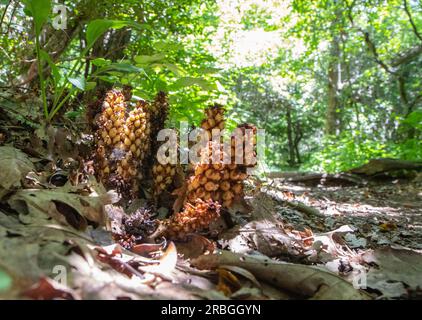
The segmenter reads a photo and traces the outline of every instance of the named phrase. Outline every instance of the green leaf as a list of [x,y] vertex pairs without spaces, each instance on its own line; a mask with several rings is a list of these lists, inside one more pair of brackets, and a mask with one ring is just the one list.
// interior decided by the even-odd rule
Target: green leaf
[[40,50],[40,57],[47,62],[50,67],[52,71],[54,83],[56,85],[58,84],[62,77],[58,68],[49,55],[45,50],[41,49]]
[[35,29],[36,34],[38,37],[41,31],[42,27],[47,20],[49,15],[51,11],[51,1],[49,0],[26,0],[24,1],[25,7],[25,11],[29,13],[33,18]]
[[176,90],[184,87],[188,87],[196,85],[202,88],[203,90],[208,91],[212,91],[217,89],[215,84],[211,83],[208,81],[202,78],[187,77],[183,77],[174,82],[171,88]]
[[112,62],[109,60],[107,60],[103,58],[95,58],[97,59],[93,59],[91,62],[93,65],[101,67],[102,66],[108,65]]
[[86,85],[85,90],[88,91],[94,89],[96,87],[97,83],[95,82],[89,81],[91,82],[86,82]]
[[87,48],[91,48],[91,47],[99,37],[109,29],[119,29],[128,26],[135,28],[139,30],[147,29],[150,27],[147,25],[142,25],[132,21],[109,20],[105,19],[97,19],[90,22],[87,27],[86,36],[87,44]]
[[200,68],[197,72],[200,74],[210,74],[217,73],[223,69],[218,68],[208,67],[203,67],[205,68]]
[[417,110],[412,112],[411,112],[403,122],[404,123],[410,125],[410,126],[420,130],[422,130],[422,111]]
[[177,51],[183,49],[183,45],[179,43],[167,42],[163,40],[158,40],[154,45],[155,49],[159,50],[160,51]]
[[185,72],[179,67],[178,66],[171,63],[165,62],[163,65],[177,76],[179,76]]
[[139,88],[135,88],[134,90],[133,88],[133,94],[132,98],[135,100],[141,100],[139,99],[148,100],[151,98],[149,94],[146,91]]
[[107,75],[105,76],[99,76],[98,79],[105,81],[109,83],[113,83],[113,84],[119,81],[119,78],[115,76],[111,75]]
[[149,64],[162,61],[165,57],[165,53],[156,53],[158,54],[150,55],[140,55],[135,57],[134,59],[136,63],[141,64]]
[[86,89],[86,81],[84,77],[81,77],[77,78],[70,78],[68,79],[71,84],[72,84],[77,88],[83,91]]
[[114,72],[129,73],[141,73],[145,74],[145,71],[141,68],[135,66],[129,63],[111,63],[99,68],[96,72],[96,74],[102,74],[107,72],[110,73]]
[[0,292],[9,290],[12,284],[12,280],[10,276],[6,273],[0,269]]
[[174,64],[166,62],[162,63],[154,63],[150,65],[150,67],[159,69],[159,70],[163,69],[167,69],[169,70],[177,76],[179,77],[183,74],[185,73],[182,69]]
[[129,63],[113,63],[108,66],[111,70],[116,71],[118,71],[126,73],[134,73],[143,72],[143,69],[135,66]]

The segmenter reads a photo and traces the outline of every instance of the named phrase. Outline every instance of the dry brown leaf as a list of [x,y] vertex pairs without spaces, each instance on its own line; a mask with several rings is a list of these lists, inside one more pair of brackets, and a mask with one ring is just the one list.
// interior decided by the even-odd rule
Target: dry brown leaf
[[104,212],[104,206],[111,203],[113,196],[108,193],[100,194],[93,193],[89,195],[82,195],[75,193],[68,192],[67,188],[63,187],[51,190],[27,189],[19,191],[9,199],[9,205],[20,214],[20,219],[26,223],[30,223],[32,218],[38,218],[46,214],[62,224],[69,225],[79,230],[85,230],[89,220],[100,225],[105,225],[107,217]]
[[55,299],[74,300],[75,298],[74,294],[69,289],[58,283],[49,278],[43,277],[35,284],[28,289],[23,292],[22,295],[35,300],[51,300]]
[[139,270],[150,273],[162,276],[165,278],[171,278],[171,272],[175,269],[177,262],[177,252],[175,244],[173,242],[169,242],[164,254],[160,257],[158,265],[142,266],[139,267]]
[[252,256],[238,254],[227,251],[220,251],[211,255],[204,255],[192,261],[193,265],[200,269],[215,269],[222,265],[234,265],[245,269],[249,271],[256,277],[261,280],[266,281],[284,290],[287,290],[305,297],[311,298],[317,294],[321,287],[326,287],[324,293],[319,296],[320,299],[336,299],[341,300],[346,299],[359,300],[372,298],[368,294],[356,289],[349,283],[336,275],[315,267],[304,265],[290,264],[277,262],[268,258],[259,258]]
[[269,219],[264,219],[259,221],[252,221],[240,227],[236,227],[221,234],[220,237],[220,241],[227,245],[230,250],[239,253],[244,253],[252,250],[256,250],[267,256],[278,256],[284,254],[288,254],[299,255],[301,248],[298,243],[293,241],[295,239],[289,236],[279,224]]
[[21,179],[25,177],[28,172],[35,170],[33,164],[29,159],[27,155],[18,149],[10,146],[1,146],[0,149],[0,199],[13,189],[18,188],[21,184]]
[[73,268],[72,275],[72,286],[77,287],[82,299],[116,299],[123,296],[129,297],[132,299],[153,299],[158,296],[154,289],[149,286],[155,280],[155,276],[146,274],[143,280],[136,276],[130,278],[110,268],[105,268],[98,263],[94,257],[95,255],[92,250],[84,250],[84,257],[78,254],[72,253],[67,259],[69,263]]
[[195,234],[188,235],[188,240],[184,242],[177,242],[176,245],[179,254],[183,255],[184,259],[195,258],[207,252],[213,252],[216,248],[215,243],[208,239],[203,236]]
[[260,284],[252,273],[245,269],[237,266],[227,265],[222,265],[218,268],[223,269],[225,269],[242,276],[247,279],[258,288],[261,288],[261,284]]
[[216,270],[218,274],[218,282],[217,289],[227,296],[230,296],[241,288],[241,284],[239,280],[233,273],[226,269],[222,268],[217,268]]
[[368,262],[375,263],[380,267],[376,268],[372,268],[367,275],[367,286],[371,288],[379,290],[385,298],[398,298],[405,293],[405,286],[411,290],[417,290],[418,288],[422,288],[422,254],[416,252],[411,250],[387,247],[385,247],[364,254],[363,258]]
[[135,253],[145,257],[154,252],[156,252],[162,250],[165,245],[165,241],[161,243],[155,244],[145,243],[134,245],[130,250]]

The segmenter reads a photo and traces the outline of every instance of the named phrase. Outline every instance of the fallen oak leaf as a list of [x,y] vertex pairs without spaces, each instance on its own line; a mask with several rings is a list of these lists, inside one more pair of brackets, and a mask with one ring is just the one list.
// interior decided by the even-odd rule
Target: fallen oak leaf
[[72,285],[79,288],[77,292],[80,292],[83,299],[115,299],[116,295],[121,296],[123,292],[132,296],[139,293],[145,299],[149,299],[145,296],[154,294],[154,290],[149,286],[155,281],[156,277],[150,274],[145,274],[145,279],[139,279],[139,277],[129,277],[124,274],[117,272],[111,268],[106,268],[96,259],[97,253],[95,250],[85,247],[83,255],[72,252],[67,258],[68,263],[72,266]]
[[361,300],[372,299],[369,295],[362,291],[356,289],[349,283],[340,277],[319,268],[311,266],[277,262],[268,258],[259,258],[252,256],[237,254],[224,250],[220,250],[214,254],[201,256],[193,260],[191,264],[200,269],[215,269],[222,265],[232,265],[244,268],[249,271],[257,278],[272,284],[282,289],[310,298],[317,294],[321,286],[325,285],[329,289],[319,298],[330,299],[352,299]]
[[229,296],[230,296],[241,288],[241,285],[238,278],[231,272],[229,270],[222,268],[217,268],[216,270],[218,274],[218,281],[217,290],[221,291],[224,295]]
[[227,265],[222,265],[218,268],[228,270],[232,272],[240,275],[247,279],[252,283],[258,288],[261,288],[261,284],[257,281],[256,277],[250,272],[244,268],[238,267],[239,266]]
[[[110,193],[98,194],[95,191],[88,195],[84,195],[68,192],[66,186],[52,190],[30,189],[20,190],[7,201],[11,207],[20,213],[20,219],[30,220],[31,215],[40,216],[47,215],[59,222],[65,225],[70,225],[79,230],[84,230],[88,224],[88,221],[102,226],[106,224],[107,218],[103,207],[115,200],[114,195]],[[23,221],[29,223],[33,221]]]
[[129,250],[132,252],[145,257],[154,252],[157,252],[163,249],[166,245],[166,241],[165,240],[161,243],[154,244],[148,243],[144,243],[135,245]]
[[213,253],[216,248],[216,244],[212,241],[205,237],[201,235],[195,234],[189,234],[186,241],[182,242],[177,242],[176,245],[179,254],[183,255],[183,257],[187,259],[191,258],[195,258],[207,252]]
[[30,288],[24,291],[22,295],[35,300],[49,300],[58,299],[71,300],[75,300],[75,294],[69,289],[60,284],[53,280],[45,277],[42,277],[39,281]]
[[112,251],[108,252],[105,248],[99,247],[94,248],[98,252],[97,259],[102,262],[107,264],[115,270],[119,272],[124,274],[130,278],[135,275],[141,279],[144,279],[144,276],[137,270],[127,262],[123,261],[116,256],[121,255],[122,251],[119,245],[114,245],[109,247],[114,247]]
[[174,243],[170,241],[163,255],[160,257],[158,265],[141,266],[137,269],[143,270],[142,271],[154,274],[161,276],[165,278],[171,278],[172,271],[176,268],[177,260],[177,251],[176,247]]
[[66,222],[74,228],[78,230],[85,230],[87,226],[87,221],[84,217],[80,215],[76,209],[69,205],[63,202],[56,200],[52,200],[58,212],[64,216],[66,220]]
[[8,193],[21,185],[21,179],[25,177],[28,172],[35,170],[34,166],[27,155],[18,149],[10,146],[1,146],[0,149],[0,199],[4,197]]
[[367,274],[367,286],[382,293],[384,298],[400,298],[405,288],[410,291],[416,291],[422,289],[422,280],[421,276],[422,270],[422,256],[420,252],[400,247],[383,247],[367,252],[362,256],[365,262],[378,265],[378,268],[371,268]]

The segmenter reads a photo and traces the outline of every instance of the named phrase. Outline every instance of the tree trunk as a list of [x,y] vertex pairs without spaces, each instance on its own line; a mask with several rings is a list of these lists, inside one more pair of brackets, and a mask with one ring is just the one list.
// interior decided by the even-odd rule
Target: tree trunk
[[338,86],[340,69],[339,62],[340,49],[338,39],[337,37],[334,37],[331,45],[330,56],[330,60],[328,72],[328,81],[327,94],[328,98],[326,115],[325,132],[328,135],[333,135],[337,133],[339,124],[339,115],[337,111],[339,107],[339,100],[337,95],[338,91]]
[[338,1],[334,0],[333,5],[335,9],[335,17],[331,24],[331,34],[332,38],[331,42],[330,51],[328,71],[327,104],[325,130],[325,135],[333,135],[339,133],[341,130],[341,115],[338,111],[340,108],[340,100],[338,94],[340,89],[339,84],[341,81],[341,71],[342,67],[341,62],[341,50],[340,46],[341,38],[337,31],[338,27],[341,22],[342,11],[338,5]]
[[296,122],[295,127],[295,134],[294,145],[297,162],[297,164],[298,164],[302,163],[299,151],[299,144],[302,139],[303,135],[303,130],[302,132],[301,126],[299,122]]
[[285,103],[286,111],[287,133],[288,142],[289,154],[289,158],[288,162],[291,167],[295,164],[295,150],[293,138],[293,132],[291,114],[291,106],[287,103],[286,105]]

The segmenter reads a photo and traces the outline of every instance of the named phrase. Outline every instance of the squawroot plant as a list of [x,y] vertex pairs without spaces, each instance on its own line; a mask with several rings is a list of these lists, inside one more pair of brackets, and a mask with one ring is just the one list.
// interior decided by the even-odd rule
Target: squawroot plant
[[[188,180],[187,194],[186,201],[191,202],[198,198],[206,201],[210,199],[221,203],[223,207],[227,208],[231,207],[235,199],[241,197],[243,193],[243,182],[248,176],[246,171],[247,165],[236,163],[236,150],[243,150],[242,158],[244,162],[249,156],[255,155],[255,147],[249,148],[244,137],[245,129],[249,129],[256,134],[256,128],[250,125],[245,124],[238,127],[238,130],[242,132],[242,135],[237,135],[237,140],[234,136],[231,141],[230,163],[224,163],[224,159],[230,156],[226,154],[222,143],[210,141],[205,149],[202,150],[202,157],[206,157],[206,164],[197,164],[194,168],[194,173]],[[205,110],[206,118],[201,122],[201,127],[208,132],[209,139],[211,139],[212,130],[217,128],[221,130],[224,129],[224,110],[220,105],[215,105]],[[220,157],[219,162],[215,163],[213,156],[213,150],[220,150]],[[251,142],[256,143],[256,141]]]
[[[134,105],[126,102],[123,93],[117,90],[112,90],[107,93],[102,106],[102,110],[96,121],[98,128],[95,134],[96,147],[95,154],[95,158],[96,172],[97,176],[106,186],[118,189],[125,196],[131,198],[135,197],[139,187],[139,183],[146,173],[145,166],[152,166],[148,164],[151,160],[152,150],[156,149],[154,142],[156,139],[156,126],[152,131],[152,126],[156,121],[157,113],[151,112],[154,108],[161,109],[168,107],[164,93],[159,93],[159,97],[163,97],[158,101],[164,101],[164,108],[158,103],[154,102],[154,107],[152,108],[152,103],[145,101],[139,101]],[[165,119],[160,122],[160,126],[164,126]],[[156,181],[157,184],[162,181]]]
[[[158,147],[157,136],[160,130],[164,128],[168,112],[168,104],[166,95],[161,91],[153,102],[139,101],[134,105],[126,100],[122,92],[117,90],[111,90],[106,94],[100,115],[96,118],[98,128],[95,134],[96,147],[95,152],[96,175],[107,187],[117,189],[124,197],[132,199],[137,196],[140,183],[150,178],[153,180],[152,193],[157,201],[157,196],[171,185],[176,173],[177,164],[163,164],[157,156]],[[179,195],[183,200],[183,208],[168,219],[162,221],[160,234],[175,239],[184,239],[189,234],[202,231],[209,227],[210,223],[218,219],[221,208],[228,208],[232,206],[235,200],[241,199],[244,193],[243,188],[243,181],[248,177],[247,168],[253,167],[255,163],[246,163],[247,158],[255,155],[256,139],[256,128],[248,124],[242,124],[237,127],[238,134],[229,140],[230,157],[226,154],[223,142],[213,141],[210,134],[206,146],[199,151],[201,162],[193,166],[192,175],[186,179],[185,194]],[[202,129],[211,134],[212,129],[224,129],[224,108],[218,104],[205,109],[205,118],[201,124]],[[220,158],[216,163],[213,151],[220,149]],[[238,150],[242,151],[243,163],[238,161]],[[253,135],[247,140],[246,132]],[[128,240],[128,236],[118,238]]]

